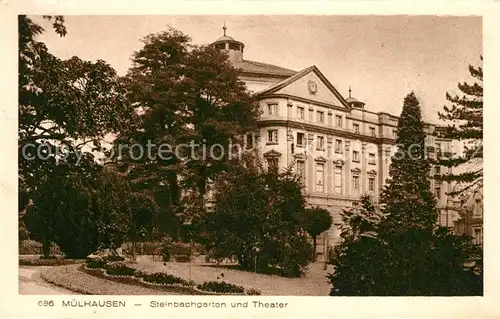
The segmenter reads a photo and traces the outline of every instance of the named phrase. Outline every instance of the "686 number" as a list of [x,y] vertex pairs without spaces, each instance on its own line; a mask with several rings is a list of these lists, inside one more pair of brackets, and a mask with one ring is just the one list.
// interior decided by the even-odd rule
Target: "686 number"
[[52,300],[42,300],[38,301],[38,306],[45,307],[50,307],[54,306],[54,301]]

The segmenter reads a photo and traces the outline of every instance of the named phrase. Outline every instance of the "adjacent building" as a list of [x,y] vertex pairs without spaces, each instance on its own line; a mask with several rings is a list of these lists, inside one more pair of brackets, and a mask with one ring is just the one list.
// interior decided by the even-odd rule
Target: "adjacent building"
[[472,238],[473,243],[483,246],[483,214],[484,210],[483,205],[483,187],[477,187],[470,193],[461,197],[459,209],[459,218],[454,221],[454,232],[458,235],[466,235]]
[[[340,211],[353,205],[363,193],[370,193],[377,202],[383,185],[388,177],[391,157],[396,150],[395,141],[397,130],[398,117],[384,112],[372,112],[365,103],[354,98],[350,88],[347,98],[340,93],[315,65],[311,66],[299,71],[292,70],[278,66],[244,59],[245,44],[227,35],[224,26],[224,35],[211,44],[217,48],[227,51],[230,61],[240,72],[240,79],[245,82],[249,90],[257,94],[262,113],[259,123],[259,131],[255,134],[248,134],[245,139],[245,148],[256,151],[264,160],[265,166],[283,168],[293,162],[297,173],[302,176],[306,198],[309,205],[329,209],[335,224],[318,242],[317,252],[324,255],[325,247],[339,241]],[[457,211],[450,205],[451,199],[446,194],[453,187],[449,183],[432,181],[432,187],[438,200],[440,211],[439,222],[451,228],[458,217]],[[425,127],[429,156],[451,156],[453,147],[452,142],[434,136],[442,127],[428,123]],[[450,168],[442,167],[433,167],[433,174],[443,174]]]

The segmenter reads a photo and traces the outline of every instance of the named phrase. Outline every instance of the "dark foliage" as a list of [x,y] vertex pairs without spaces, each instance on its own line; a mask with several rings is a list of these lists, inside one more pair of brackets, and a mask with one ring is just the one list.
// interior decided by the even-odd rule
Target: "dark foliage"
[[300,276],[304,271],[312,256],[312,248],[303,229],[305,217],[304,199],[302,195],[300,181],[288,170],[281,173],[275,171],[265,172],[251,157],[244,166],[236,167],[232,171],[222,175],[217,181],[215,189],[215,204],[214,211],[207,214],[202,221],[200,240],[205,244],[212,259],[236,258],[243,269],[254,271],[264,271],[269,268],[281,269],[281,273],[287,276]]
[[106,269],[106,274],[116,276],[134,276],[136,272],[136,270],[125,265],[120,263],[114,263],[110,264],[107,264]]
[[224,282],[224,281],[219,282],[215,281],[210,281],[212,282],[205,282],[201,285],[197,285],[197,289],[204,291],[210,292],[227,293],[238,293],[240,294],[245,292],[245,291],[244,287]]
[[175,284],[184,285],[188,285],[187,281],[181,278],[171,275],[164,273],[156,273],[152,274],[147,274],[143,276],[143,280],[147,282],[166,285],[171,285]]
[[451,104],[451,106],[444,106],[443,111],[439,113],[440,119],[450,123],[446,129],[440,133],[441,137],[468,142],[466,146],[464,154],[453,154],[453,157],[438,157],[436,164],[448,167],[454,167],[468,165],[468,169],[458,173],[448,173],[436,177],[441,180],[456,182],[458,187],[451,193],[454,195],[464,192],[478,184],[482,186],[483,178],[483,75],[483,71],[482,67],[475,67],[470,64],[469,69],[470,76],[477,82],[470,84],[466,82],[458,84],[458,88],[461,92],[462,96],[454,95],[447,93],[446,98]]
[[306,214],[306,219],[304,228],[307,232],[313,239],[314,259],[316,259],[316,247],[317,237],[322,233],[330,228],[333,222],[332,216],[330,214],[328,210],[318,207],[310,208],[305,210]]
[[382,193],[380,208],[375,208],[367,197],[362,198],[361,204],[343,213],[344,227],[341,236],[343,241],[336,247],[332,262],[336,271],[328,276],[332,284],[331,295],[392,296],[445,296],[482,295],[482,250],[471,243],[470,238],[454,235],[448,229],[437,226],[437,212],[435,200],[430,191],[429,160],[425,155],[425,139],[418,100],[413,93],[406,97],[398,126],[398,151],[392,159],[389,180]]

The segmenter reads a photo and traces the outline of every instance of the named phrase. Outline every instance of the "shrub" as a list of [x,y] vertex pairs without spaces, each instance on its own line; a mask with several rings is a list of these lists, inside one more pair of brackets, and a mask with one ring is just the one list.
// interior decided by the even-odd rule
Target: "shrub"
[[252,288],[250,289],[248,289],[246,294],[249,295],[261,295],[261,292],[259,290]]
[[159,284],[166,285],[178,284],[188,286],[193,284],[181,278],[171,275],[164,273],[155,273],[153,274],[148,274],[143,276],[143,280],[147,282]]
[[88,260],[86,264],[87,269],[88,268],[95,269],[105,269],[107,265],[106,261],[102,260]]
[[262,272],[269,268],[282,270],[281,274],[290,277],[301,276],[313,256],[313,248],[307,239],[307,235],[303,229],[305,222],[305,199],[302,193],[302,187],[299,178],[294,175],[291,167],[286,169],[283,173],[272,170],[264,171],[255,157],[243,162],[242,166],[221,175],[214,182],[214,197],[215,205],[210,212],[202,216],[199,225],[202,230],[199,240],[205,244],[211,258],[221,260],[235,256],[243,270]]
[[[34,240],[21,240],[19,243],[19,255],[41,255],[43,254],[42,249],[42,243],[38,242]],[[61,249],[60,248],[57,244],[53,243],[51,243],[50,250],[50,254],[53,255],[62,255]]]
[[129,267],[123,264],[116,263],[114,264],[108,264],[106,267],[106,272],[108,275],[119,276],[134,276],[136,271],[135,270],[135,269]]
[[162,252],[163,262],[169,262],[171,260],[171,256],[170,247],[169,245],[164,245],[162,249]]
[[110,262],[123,261],[126,259],[121,256],[117,255],[109,255],[104,258],[105,261]]
[[223,281],[221,282],[211,281],[209,282],[205,282],[201,285],[197,285],[197,289],[204,291],[210,292],[227,293],[244,293],[245,291],[243,287],[225,282]]

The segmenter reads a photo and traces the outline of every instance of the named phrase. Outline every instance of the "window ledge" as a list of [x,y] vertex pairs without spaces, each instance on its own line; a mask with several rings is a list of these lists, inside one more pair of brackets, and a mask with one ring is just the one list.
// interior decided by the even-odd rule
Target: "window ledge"
[[280,143],[276,142],[267,142],[266,145],[277,145]]

